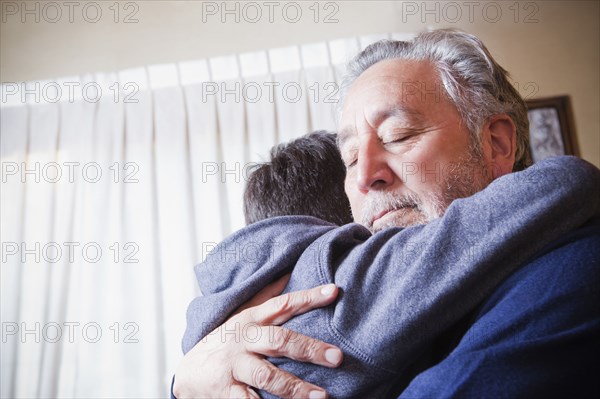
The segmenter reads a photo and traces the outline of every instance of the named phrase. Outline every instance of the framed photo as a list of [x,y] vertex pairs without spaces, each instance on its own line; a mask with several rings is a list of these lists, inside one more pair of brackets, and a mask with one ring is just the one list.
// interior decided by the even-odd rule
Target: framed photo
[[574,155],[579,156],[579,150],[574,125],[570,100],[568,96],[551,97],[527,100],[528,113],[530,132],[530,144],[533,162],[539,161],[551,156],[558,155]]

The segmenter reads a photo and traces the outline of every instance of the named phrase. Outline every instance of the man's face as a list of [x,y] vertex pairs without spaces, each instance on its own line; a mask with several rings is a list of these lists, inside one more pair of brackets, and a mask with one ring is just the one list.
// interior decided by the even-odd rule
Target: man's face
[[350,88],[342,111],[339,134],[341,155],[347,167],[345,186],[355,220],[375,232],[387,227],[398,226],[404,227],[427,222],[441,216],[451,202],[457,198],[469,196],[489,185],[489,164],[479,152],[471,149],[469,133],[456,108],[444,95],[442,85],[433,66],[426,62],[388,60],[377,63],[362,73]]

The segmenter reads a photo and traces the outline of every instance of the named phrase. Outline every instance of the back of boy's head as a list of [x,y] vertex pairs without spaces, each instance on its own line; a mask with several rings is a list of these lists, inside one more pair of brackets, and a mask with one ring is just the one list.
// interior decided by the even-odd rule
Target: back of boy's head
[[346,171],[337,146],[335,134],[322,131],[316,131],[284,144],[279,144],[271,149],[270,161],[255,166],[249,176],[244,194],[244,210],[246,223],[250,224],[271,217],[289,215],[304,215],[313,216],[342,226],[353,221],[349,202],[344,190],[344,182]]

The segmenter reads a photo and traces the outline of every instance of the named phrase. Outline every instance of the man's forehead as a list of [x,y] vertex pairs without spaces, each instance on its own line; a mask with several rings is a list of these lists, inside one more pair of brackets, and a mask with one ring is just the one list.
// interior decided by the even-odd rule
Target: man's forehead
[[401,89],[414,89],[423,85],[432,86],[440,82],[440,76],[439,72],[431,62],[424,60],[385,59],[372,65],[359,75],[352,84],[349,91],[349,97],[351,97],[352,92],[356,90],[361,92],[366,88],[381,87],[393,91],[405,91]]
[[396,59],[387,59],[374,64],[359,75],[349,88],[344,105],[350,107],[364,107],[364,103],[383,102],[387,101],[404,103],[405,102],[422,101],[431,99],[430,94],[436,94],[436,98],[444,89],[437,69],[428,61],[416,61]]

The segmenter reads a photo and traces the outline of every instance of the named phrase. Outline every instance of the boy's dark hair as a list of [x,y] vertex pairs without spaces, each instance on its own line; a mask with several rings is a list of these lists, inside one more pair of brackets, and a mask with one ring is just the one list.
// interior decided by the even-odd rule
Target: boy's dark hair
[[344,190],[344,183],[346,171],[336,141],[336,135],[325,131],[316,131],[284,144],[279,144],[271,149],[269,162],[256,165],[250,173],[244,193],[244,211],[246,223],[250,224],[271,217],[289,215],[310,215],[342,226],[353,221],[349,202]]

